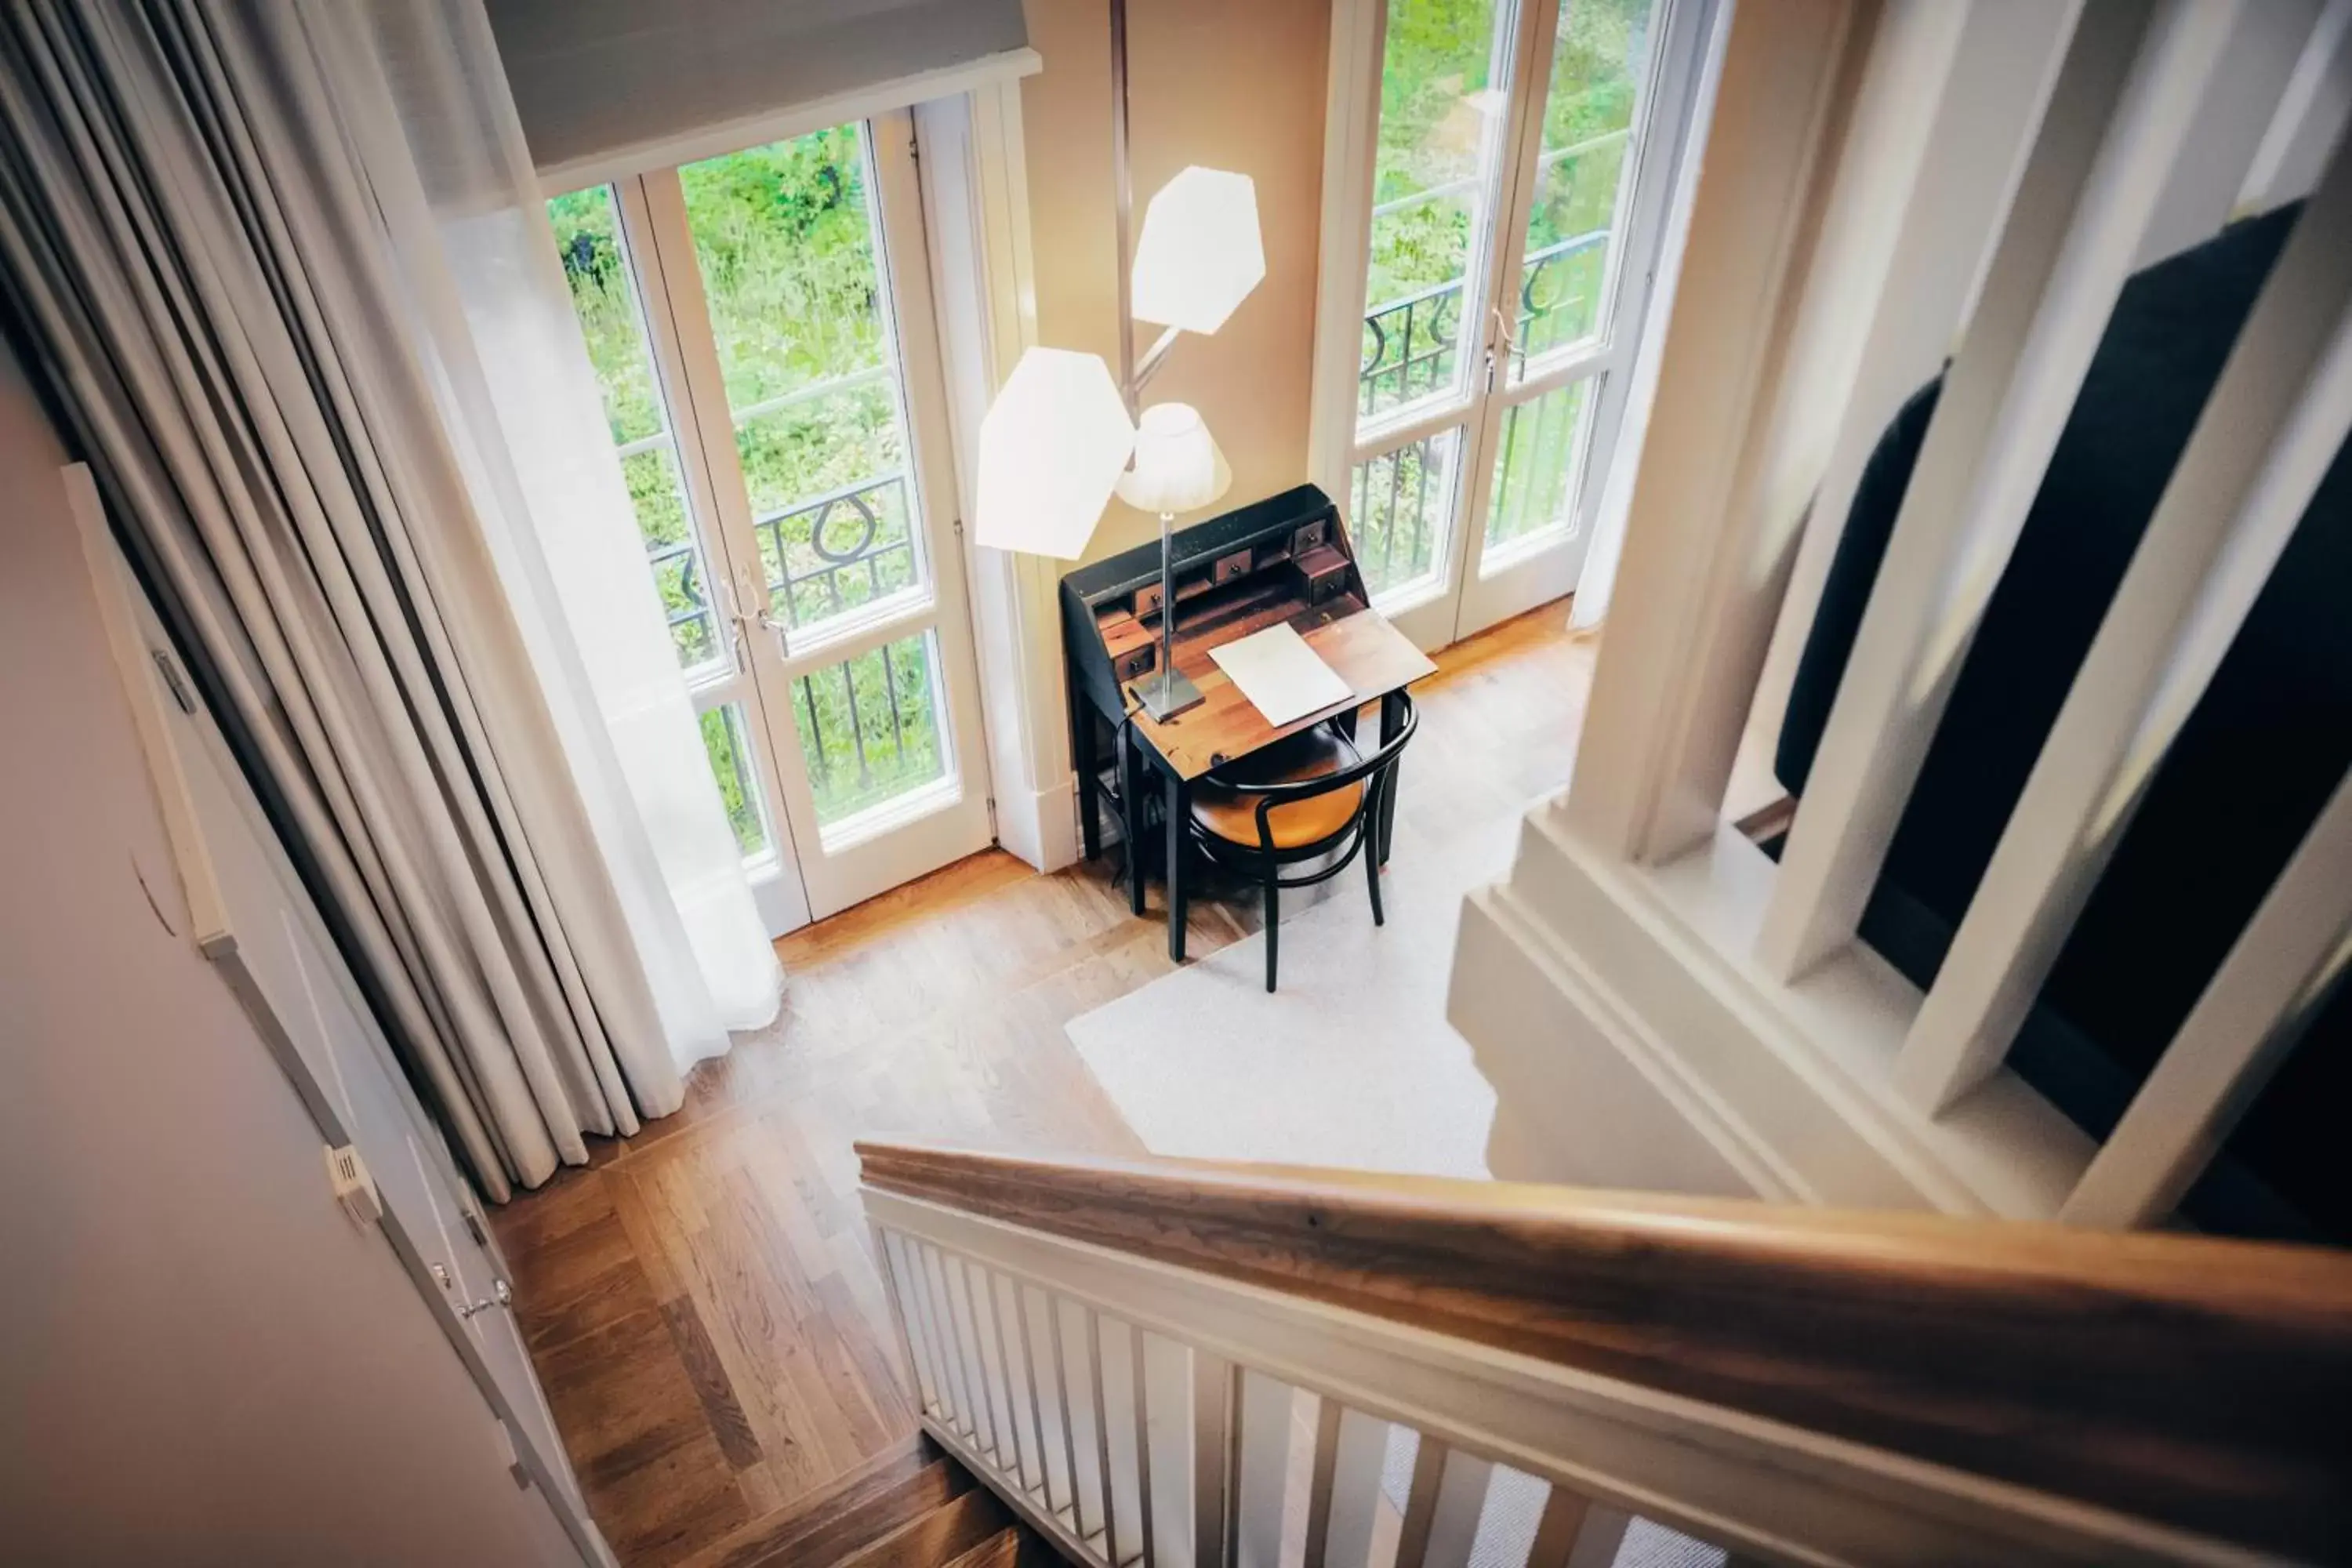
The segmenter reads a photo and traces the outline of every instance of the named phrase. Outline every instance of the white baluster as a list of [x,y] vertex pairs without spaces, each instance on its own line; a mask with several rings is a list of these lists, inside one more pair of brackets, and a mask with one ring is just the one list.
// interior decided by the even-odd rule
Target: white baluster
[[1227,1568],[1232,1562],[1232,1511],[1235,1502],[1234,1468],[1238,1461],[1236,1417],[1238,1368],[1218,1356],[1169,1342],[1166,1348],[1188,1373],[1191,1394],[1189,1433],[1190,1507],[1183,1510],[1190,1535],[1189,1552],[1178,1554],[1177,1562],[1190,1562],[1196,1568]]
[[1049,1441],[1039,1387],[1038,1353],[1029,1305],[1030,1289],[1017,1278],[1009,1281],[1013,1294],[1015,1327],[1019,1339],[1030,1420],[1030,1434],[1038,1466],[1040,1492],[1049,1513],[1059,1506],[1055,1500],[1053,1460],[1055,1453]]
[[1442,1442],[1423,1433],[1418,1436],[1407,1500],[1401,1524],[1395,1561],[1398,1568],[1422,1568],[1433,1523],[1449,1450]]
[[1588,1519],[1591,1505],[1588,1499],[1555,1483],[1550,1489],[1528,1559],[1528,1568],[1567,1568]]
[[1287,1493],[1294,1405],[1297,1395],[1292,1387],[1255,1371],[1243,1368],[1240,1376],[1238,1430],[1234,1468],[1234,1568],[1281,1568],[1283,1527]]
[[917,1384],[918,1405],[926,1413],[938,1414],[944,1410],[927,1325],[913,1287],[902,1237],[877,1226],[873,1227],[876,1255],[898,1320],[910,1366]]
[[1307,1563],[1323,1568],[1368,1568],[1389,1430],[1388,1425],[1326,1397],[1320,1402],[1307,1528]]
[[1057,1394],[1057,1405],[1073,1528],[1082,1540],[1103,1527],[1098,1507],[1090,1525],[1085,1511],[1086,1486],[1080,1461],[1081,1453],[1092,1454],[1092,1443],[1080,1444],[1076,1426],[1091,1407],[1087,1398],[1075,1396],[1069,1368],[1075,1360],[1085,1365],[1083,1360],[1069,1353],[1066,1343],[1068,1333],[1061,1300],[1047,1292],[1045,1319],[1052,1344]]
[[1139,1522],[1144,1568],[1152,1568],[1160,1561],[1157,1551],[1158,1523],[1153,1489],[1154,1474],[1153,1447],[1150,1428],[1151,1403],[1145,1332],[1134,1324],[1124,1324],[1129,1345],[1127,1390],[1129,1402],[1134,1447],[1132,1470],[1135,1489],[1135,1517]]
[[998,1383],[1003,1395],[1005,1430],[1011,1442],[1010,1460],[1016,1487],[1024,1491],[1033,1489],[1027,1475],[1034,1448],[1024,1449],[1025,1432],[1023,1422],[1020,1377],[1012,1352],[1011,1314],[1004,1293],[1008,1282],[992,1271],[982,1270],[983,1292],[992,1321],[993,1352],[996,1359]]
[[[1815,489],[1747,725],[1765,741],[1776,737],[1862,474],[1886,426],[1910,396],[1938,374],[1958,339],[2080,9],[2045,0],[1979,0],[1965,5],[1895,7],[1885,12],[1848,132],[1849,146],[1866,160],[1854,173],[1864,221],[1885,226],[1875,240],[1892,246],[1875,270],[1822,279],[1831,307],[1864,332],[1850,383],[1818,395],[1827,413],[1843,412]],[[1841,165],[1839,193],[1843,199],[1849,176]]]
[[1566,1568],[1612,1568],[1633,1517],[1625,1511],[1597,1503],[1589,1503]]
[[1123,1496],[1112,1458],[1111,1402],[1107,1385],[1102,1321],[1099,1314],[1087,1308],[1086,1321],[1088,1379],[1092,1396],[1093,1428],[1097,1447],[1097,1500],[1102,1521],[1103,1555],[1114,1567],[1127,1562],[1132,1534],[1124,1539],[1118,1529],[1123,1513],[1132,1517],[1131,1497]]
[[[1451,1449],[1444,1456],[1419,1559],[1408,1559],[1401,1543],[1397,1568],[1467,1568],[1484,1512],[1493,1471],[1491,1462]],[[1421,1439],[1424,1451],[1438,1445],[1425,1435]],[[1409,1538],[1413,1525],[1409,1511],[1406,1531]]]
[[2121,1227],[2157,1222],[2168,1213],[2213,1155],[2352,960],[2352,773],[2338,785],[2061,1212],[2061,1219],[2084,1225]]
[[1799,975],[1851,940],[1983,609],[2005,566],[2162,189],[2205,95],[2238,6],[2201,0],[2091,0],[2082,15],[1966,336],[1947,376],[1850,656],[1784,854],[1757,952],[1783,979]]
[[1828,127],[1847,47],[1861,32],[1855,6],[1834,0],[1780,0],[1766,11],[1742,11],[1732,22],[1694,156],[1701,159],[1675,302],[1660,353],[1658,392],[1634,480],[1610,627],[1595,676],[1564,820],[1580,839],[1601,853],[1633,859],[1664,858],[1698,819],[1712,826],[1725,780],[1710,776],[1710,720],[1731,691],[1743,715],[1764,651],[1779,588],[1759,542],[1769,527],[1744,452],[1764,444],[1810,225],[1803,222]]
[[2301,216],[2249,314],[2059,713],[1904,1047],[1895,1079],[1914,1100],[1934,1110],[1946,1107],[1997,1069],[2164,756],[2221,661],[2352,426],[2352,158],[2339,158]]
[[2241,212],[2263,212],[2315,188],[2331,150],[2336,146],[2352,114],[2352,0],[2327,0],[2285,87],[2279,95],[2273,117],[2252,159],[2233,210]]
[[947,1420],[951,1429],[961,1430],[969,1435],[976,1431],[963,1353],[950,1308],[943,1265],[937,1247],[918,1243],[916,1263],[924,1287],[943,1371],[942,1391],[948,1398]]
[[944,1270],[955,1333],[965,1374],[964,1384],[971,1397],[972,1444],[983,1456],[1001,1451],[994,1405],[991,1399],[988,1376],[982,1351],[983,1342],[964,1258],[950,1253],[944,1259]]

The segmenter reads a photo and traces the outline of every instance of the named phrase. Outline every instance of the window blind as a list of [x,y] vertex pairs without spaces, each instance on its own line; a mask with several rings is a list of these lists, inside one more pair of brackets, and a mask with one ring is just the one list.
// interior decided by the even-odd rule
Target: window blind
[[1024,74],[1039,68],[1029,48],[1020,0],[487,0],[488,11],[534,163],[551,188],[681,163],[962,90],[992,76]]

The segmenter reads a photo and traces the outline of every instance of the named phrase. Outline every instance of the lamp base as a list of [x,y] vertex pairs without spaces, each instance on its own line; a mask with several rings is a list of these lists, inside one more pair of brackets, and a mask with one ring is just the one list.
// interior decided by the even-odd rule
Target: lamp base
[[1161,722],[1201,703],[1204,698],[1193,682],[1180,671],[1171,669],[1134,681],[1129,689],[1142,704],[1145,714],[1156,722]]

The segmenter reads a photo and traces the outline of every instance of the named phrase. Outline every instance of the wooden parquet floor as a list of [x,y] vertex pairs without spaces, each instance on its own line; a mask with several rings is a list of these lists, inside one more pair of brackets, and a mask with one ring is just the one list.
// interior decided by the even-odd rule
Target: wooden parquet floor
[[[1169,972],[1160,889],[1153,884],[1148,919],[1130,917],[1113,850],[1099,861],[1044,877],[1001,850],[972,857],[779,942],[789,982],[781,1019],[689,1076],[687,1107],[498,1212],[493,1224],[512,1270],[519,1320],[594,1518],[628,1564],[753,1563],[792,1526],[806,1499],[902,1454],[916,1417],[894,1368],[895,1341],[857,1200],[855,1138],[895,1134],[1068,1153],[1137,1153],[1141,1148],[1062,1033],[1065,1022]],[[1419,689],[1423,729],[1403,763],[1395,856],[1443,853],[1465,792],[1521,797],[1564,782],[1590,680],[1594,644],[1567,637],[1558,605],[1509,622],[1439,656],[1440,673]],[[1187,940],[1197,958],[1256,929],[1255,900],[1245,893],[1194,900]],[[1323,896],[1363,897],[1359,878],[1327,883]]]

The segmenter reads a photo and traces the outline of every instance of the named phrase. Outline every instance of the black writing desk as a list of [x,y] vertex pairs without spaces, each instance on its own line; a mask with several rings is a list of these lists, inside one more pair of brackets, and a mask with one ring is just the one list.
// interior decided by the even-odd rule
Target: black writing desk
[[[1183,959],[1188,892],[1188,822],[1192,784],[1204,774],[1313,725],[1338,719],[1349,729],[1362,704],[1381,702],[1382,742],[1391,738],[1402,716],[1397,695],[1436,667],[1370,605],[1335,507],[1310,484],[1184,530],[1174,536],[1177,599],[1175,663],[1202,693],[1201,703],[1161,722],[1144,715],[1131,688],[1155,672],[1159,655],[1160,550],[1154,542],[1065,576],[1062,596],[1084,847],[1089,858],[1099,852],[1104,728],[1111,732],[1123,829],[1129,840],[1131,908],[1143,912],[1139,859],[1148,772],[1164,793],[1170,954]],[[1288,622],[1352,690],[1349,700],[1282,726],[1270,725],[1211,658],[1211,649],[1280,622]],[[1379,824],[1377,853],[1385,861],[1391,824]]]

